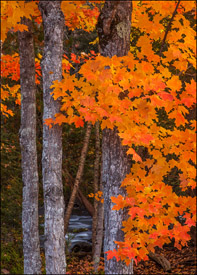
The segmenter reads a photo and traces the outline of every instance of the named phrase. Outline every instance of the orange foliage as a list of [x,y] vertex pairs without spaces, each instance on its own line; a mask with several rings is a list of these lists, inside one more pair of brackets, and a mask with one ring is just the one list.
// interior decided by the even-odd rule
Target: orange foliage
[[[2,55],[1,58],[1,77],[5,79],[9,79],[16,82],[19,82],[20,78],[20,59],[18,54],[13,54],[15,55]],[[2,115],[4,115],[8,117],[9,115],[13,116],[14,115],[12,111],[8,109],[4,102],[9,99],[13,98],[14,99],[16,104],[20,105],[20,95],[19,91],[20,89],[20,85],[18,84],[13,85],[9,86],[8,84],[1,86],[1,98],[2,102],[1,105],[1,109]],[[39,78],[41,75],[40,59],[36,58],[35,61],[35,65],[36,75],[35,82],[36,84],[40,84],[40,82]]]
[[[113,209],[117,211],[122,208],[129,207],[129,219],[123,222],[123,230],[125,234],[125,241],[117,243],[117,250],[108,252],[108,259],[113,258],[124,260],[128,265],[131,259],[140,260],[146,260],[148,251],[153,251],[155,246],[161,247],[175,237],[175,245],[178,249],[190,239],[188,232],[190,226],[195,224],[195,217],[196,211],[194,198],[176,195],[171,186],[165,185],[163,179],[175,166],[182,171],[180,187],[184,190],[188,187],[195,188],[195,168],[192,162],[195,162],[195,123],[187,118],[189,108],[193,108],[196,101],[195,94],[195,80],[186,80],[185,75],[190,64],[195,67],[195,43],[194,32],[188,21],[183,14],[187,7],[183,2],[179,8],[166,41],[169,45],[168,49],[164,51],[160,57],[154,48],[154,42],[162,41],[167,26],[163,18],[171,16],[176,6],[176,1],[142,1],[141,3],[134,1],[133,20],[133,25],[146,33],[139,38],[137,44],[138,50],[136,56],[130,52],[127,56],[121,57],[114,56],[111,58],[98,55],[93,59],[88,60],[81,68],[79,72],[82,76],[80,79],[68,73],[64,73],[64,80],[60,82],[54,82],[53,91],[55,99],[62,96],[62,113],[67,123],[72,123],[78,116],[85,121],[90,121],[94,124],[97,120],[101,120],[101,129],[117,127],[123,144],[129,146],[128,153],[132,155],[135,162],[131,168],[131,172],[121,184],[126,188],[128,197],[111,198],[115,204]],[[158,112],[161,108],[165,110],[168,118],[172,120],[173,127],[169,128],[162,125],[158,117]],[[138,152],[138,146],[148,147],[148,157],[143,162]],[[175,218],[182,214],[186,220],[184,227]],[[177,156],[168,161],[168,153]],[[175,224],[172,229],[167,228],[171,224]],[[153,20],[147,15],[151,13]],[[195,6],[190,2],[191,9]],[[177,75],[174,71],[178,71]]]
[[[90,121],[94,124],[97,120],[101,120],[101,129],[117,127],[123,144],[128,146],[128,154],[132,155],[135,162],[131,170],[122,183],[122,187],[126,188],[128,197],[111,198],[114,203],[115,212],[124,207],[129,207],[129,219],[123,222],[123,230],[125,234],[125,242],[116,242],[118,250],[108,251],[108,259],[115,257],[118,260],[124,260],[128,265],[131,259],[138,260],[146,260],[148,251],[153,251],[155,246],[161,247],[174,238],[176,247],[181,248],[190,238],[187,232],[191,226],[195,225],[196,209],[196,198],[176,195],[171,186],[167,186],[164,182],[164,178],[175,166],[181,171],[180,182],[181,189],[185,191],[188,187],[195,188],[195,182],[196,172],[193,164],[196,159],[196,149],[195,122],[188,119],[188,114],[196,102],[195,92],[196,84],[194,80],[187,80],[186,76],[188,68],[196,65],[195,33],[184,13],[189,11],[193,13],[195,9],[194,1],[181,1],[170,30],[166,38],[167,48],[159,55],[155,45],[161,45],[167,26],[166,20],[171,18],[178,1],[133,1],[132,26],[140,30],[142,34],[138,40],[136,45],[127,56],[121,57],[114,56],[111,58],[98,55],[90,57],[82,56],[78,58],[73,54],[70,62],[66,57],[63,61],[63,81],[55,81],[52,86],[55,99],[61,98],[62,102],[61,114],[57,114],[55,120],[49,118],[46,122],[50,127],[56,123],[75,123],[76,127],[83,126],[84,121]],[[67,26],[72,29],[79,27],[89,31],[95,27],[98,10],[96,4],[90,8],[83,2],[69,2],[63,1],[62,6]],[[14,30],[25,27],[19,24],[21,16],[29,17],[38,14],[36,2],[27,3],[15,1],[2,1],[2,20],[3,24],[2,40],[9,28]],[[18,70],[18,56],[12,56],[3,72],[5,77],[17,78]],[[85,62],[79,72],[82,76],[80,79],[74,75],[70,75],[69,71],[73,64],[81,62],[82,58]],[[165,121],[160,121],[157,112],[161,109],[165,110],[167,118],[171,121],[172,127],[165,127]],[[138,151],[141,145],[148,148],[148,156],[145,161]],[[184,227],[176,220],[180,214],[186,219]],[[12,92],[9,87],[5,87],[4,100]],[[26,9],[31,4],[31,12]],[[167,228],[171,224],[175,226],[171,229]],[[175,157],[168,158],[169,153]]]
[[93,31],[96,25],[98,16],[99,14],[99,10],[96,4],[96,2],[92,1],[91,0],[91,4],[87,4],[86,1],[62,1],[61,6],[61,8],[65,16],[65,23],[72,31],[76,28],[80,28],[86,31]]

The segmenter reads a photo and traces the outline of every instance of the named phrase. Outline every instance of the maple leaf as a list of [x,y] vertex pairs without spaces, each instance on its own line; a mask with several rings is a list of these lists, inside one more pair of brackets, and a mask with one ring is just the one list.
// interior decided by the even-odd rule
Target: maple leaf
[[142,162],[142,161],[141,157],[137,154],[133,148],[130,148],[127,152],[127,154],[132,154],[133,155],[133,159],[136,161]]
[[193,105],[195,104],[195,98],[191,97],[186,97],[188,98],[181,98],[181,102],[189,108]]
[[182,84],[178,76],[174,76],[169,80],[167,81],[167,85],[172,91],[175,90],[179,91],[181,89],[182,85]]
[[118,262],[120,260],[120,256],[119,258],[117,251],[115,249],[112,251],[107,251],[103,253],[107,253],[107,260],[109,260],[113,258],[114,256]]
[[164,100],[174,101],[173,100],[173,96],[170,94],[166,92],[159,92],[158,94],[160,97],[161,98]]
[[126,206],[126,202],[123,197],[124,196],[118,195],[118,197],[111,197],[111,201],[117,205],[114,205],[112,208],[112,210],[119,210],[124,207]]
[[61,125],[63,122],[67,122],[67,117],[66,119],[65,115],[61,114],[56,114],[55,117],[54,123],[57,124]]
[[153,140],[154,139],[152,135],[148,134],[142,134],[142,137],[141,135],[140,140],[145,144],[149,144],[151,140]]
[[17,24],[13,29],[15,32],[20,31],[20,32],[27,31],[28,31],[28,27],[26,25],[22,24]]
[[129,212],[128,212],[132,219],[136,216],[137,213],[138,215],[138,216],[142,218],[146,213],[147,212],[143,209],[138,207],[134,207],[130,208]]
[[147,259],[147,254],[148,256],[149,252],[145,247],[141,247],[143,248],[140,248],[138,252],[139,252],[139,257],[143,260]]
[[74,121],[76,128],[81,127],[85,126],[84,125],[84,122],[80,117],[76,117],[75,116]]
[[127,204],[130,204],[128,205],[133,206],[135,204],[135,200],[136,199],[127,197],[126,200]]
[[101,124],[101,128],[102,130],[106,128],[113,129],[114,126],[113,125],[109,120],[103,120]]
[[45,119],[44,122],[45,124],[49,126],[49,129],[52,128],[53,123],[54,125],[54,120],[51,118],[47,118],[49,119]]
[[186,83],[186,87],[185,88],[186,92],[194,97],[196,97],[196,83],[192,78],[191,83]]

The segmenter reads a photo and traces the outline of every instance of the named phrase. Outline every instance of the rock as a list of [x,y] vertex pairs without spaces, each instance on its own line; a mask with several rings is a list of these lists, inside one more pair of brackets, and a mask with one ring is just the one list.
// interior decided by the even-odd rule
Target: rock
[[10,274],[10,272],[6,269],[1,269],[1,273],[4,274]]

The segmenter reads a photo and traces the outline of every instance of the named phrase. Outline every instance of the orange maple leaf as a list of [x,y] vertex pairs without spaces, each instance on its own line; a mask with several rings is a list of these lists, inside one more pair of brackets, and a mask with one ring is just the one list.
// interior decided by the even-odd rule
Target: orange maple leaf
[[112,250],[104,252],[107,253],[107,260],[109,260],[113,258],[114,256],[118,262],[120,260],[120,256],[119,258],[117,251],[114,249],[115,250],[111,251]]
[[133,155],[133,159],[137,162],[137,161],[142,162],[142,161],[141,157],[137,154],[133,148],[130,148],[127,152],[127,154],[132,154]]

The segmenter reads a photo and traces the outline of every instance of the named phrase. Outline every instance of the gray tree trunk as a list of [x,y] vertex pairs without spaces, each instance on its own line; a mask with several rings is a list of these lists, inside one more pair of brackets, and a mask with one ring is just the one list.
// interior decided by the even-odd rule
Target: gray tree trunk
[[38,191],[39,193],[38,182],[37,157],[36,140],[36,96],[35,73],[35,65],[34,48],[32,30],[31,21],[23,17],[22,23],[27,25],[29,27],[29,31],[19,32],[18,36],[19,40],[20,70],[21,98],[21,117],[20,138],[20,142],[22,158],[22,169],[23,191],[22,217],[23,239],[24,269],[24,274],[41,274],[41,268],[40,247],[39,238],[38,215]]
[[[95,124],[95,153],[94,172],[94,180],[93,184],[94,188],[94,193],[97,193],[99,190],[100,169],[100,125],[98,120]],[[98,209],[98,202],[95,197],[94,200],[94,213],[92,223],[92,253],[94,259],[95,247],[96,241],[97,227]]]
[[[127,157],[125,150],[122,145],[116,129],[103,129],[102,154],[102,178],[104,198],[104,226],[105,230],[104,237],[104,251],[112,250],[117,247],[114,241],[124,241],[124,235],[122,229],[122,221],[126,218],[126,214],[122,210],[118,211],[111,210],[113,205],[111,201],[111,196],[125,195],[125,191],[120,186],[127,173],[130,171],[130,163]],[[106,1],[104,6],[98,19],[98,23],[97,27],[99,38],[99,48],[101,55],[111,57],[115,55],[120,56],[127,55],[130,47],[130,39],[131,21],[132,5],[132,1]],[[133,265],[132,263],[128,266],[122,261],[117,262],[115,258],[108,261],[105,253],[105,274],[133,274]]]
[[[104,205],[101,201],[97,202],[95,198],[94,203],[95,215],[93,218],[92,239],[92,243],[93,247],[92,251],[93,253],[93,257],[94,269],[95,273],[97,273],[100,261],[101,254],[103,241],[103,232],[104,212]],[[103,192],[102,181],[101,182],[100,171],[100,125],[98,121],[95,126],[96,143],[95,146],[96,155],[95,160],[94,184],[94,191],[95,193],[99,191]],[[98,183],[99,183],[100,181],[100,187]]]
[[[101,254],[103,241],[103,237],[104,219],[104,205],[100,200],[98,203],[97,220],[97,224],[95,241],[95,245],[93,257],[94,268],[95,274],[96,272],[97,274],[100,261]],[[103,191],[103,186],[102,179],[103,181],[102,172],[101,170],[100,184],[99,188],[102,193]],[[102,159],[101,161],[101,167],[102,165]]]
[[62,128],[57,124],[50,129],[44,122],[46,118],[54,118],[54,115],[60,111],[60,103],[58,100],[54,100],[51,94],[52,90],[50,87],[53,81],[62,79],[62,65],[63,43],[63,36],[64,16],[60,7],[62,1],[40,1],[39,6],[42,16],[44,31],[44,51],[41,65],[43,78],[43,100],[44,104],[43,119],[43,144],[42,167],[43,181],[45,216],[45,250],[46,272],[48,274],[66,274],[65,242],[64,229],[64,203],[62,179]]
[[[104,213],[104,205],[100,200],[98,203],[97,224],[97,228],[95,240],[95,245],[94,252],[93,256],[94,268],[95,273],[97,273],[100,261],[101,254],[102,250],[103,238],[103,231]],[[101,181],[100,187],[100,191],[102,191],[103,193],[102,183]]]

